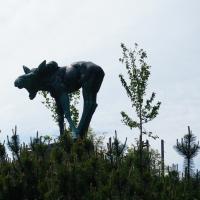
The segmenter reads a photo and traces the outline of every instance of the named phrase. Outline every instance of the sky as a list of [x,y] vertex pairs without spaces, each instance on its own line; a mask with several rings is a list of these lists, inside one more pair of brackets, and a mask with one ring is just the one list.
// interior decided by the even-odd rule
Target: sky
[[[101,66],[106,74],[101,88],[98,94],[98,107],[92,119],[91,126],[98,136],[103,135],[107,138],[114,135],[116,129],[119,137],[123,142],[128,137],[128,144],[132,144],[138,136],[138,130],[131,130],[122,124],[120,113],[123,109],[131,116],[134,116],[134,112],[131,108],[131,104],[120,82],[118,75],[121,73],[125,74],[124,66],[119,63],[119,58],[122,54],[120,46],[121,41],[128,47],[133,48],[135,42],[147,52],[148,58],[147,62],[152,66],[147,95],[156,91],[156,100],[162,102],[161,108],[158,117],[145,127],[161,138],[155,141],[150,139],[151,147],[160,150],[160,139],[164,139],[166,164],[178,163],[182,169],[183,158],[176,153],[173,147],[176,143],[176,138],[180,139],[187,131],[188,125],[200,141],[200,125],[199,121],[200,105],[200,71],[199,67],[200,45],[200,12],[199,14],[200,4],[199,0],[100,0],[42,0],[9,0],[1,2],[0,13],[0,57],[1,63],[0,96],[0,140],[3,141],[7,135],[12,135],[12,128],[17,125],[21,141],[28,142],[30,137],[35,136],[37,130],[42,135],[59,136],[57,125],[52,120],[50,111],[41,104],[42,97],[38,95],[33,101],[29,100],[27,91],[14,88],[14,80],[23,73],[22,64],[31,68],[36,67],[44,60],[50,61],[54,60],[61,66],[69,65],[73,62],[82,60],[91,61]],[[196,168],[200,168],[200,155],[195,160]]]

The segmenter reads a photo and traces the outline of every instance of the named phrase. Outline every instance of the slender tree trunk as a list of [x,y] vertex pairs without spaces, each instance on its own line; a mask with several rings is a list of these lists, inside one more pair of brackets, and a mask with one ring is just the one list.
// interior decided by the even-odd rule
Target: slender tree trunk
[[164,140],[161,140],[161,171],[163,177],[164,175]]
[[189,183],[190,175],[190,158],[188,158],[187,161],[187,179]]
[[187,170],[187,176],[188,182],[189,184],[190,174],[190,169],[191,165],[190,167],[191,160],[190,156],[191,142],[190,133],[191,135],[190,127],[188,126],[189,137],[188,138],[188,152],[187,163],[188,167],[187,165],[188,169]]
[[149,150],[150,144],[149,146],[149,142],[150,141],[146,140],[147,151],[148,159],[148,165],[147,169],[149,174],[151,173],[151,160],[150,162],[151,159]]
[[143,173],[143,140],[142,136],[143,132],[142,134],[143,130],[141,129],[143,129],[142,124],[141,105],[140,106],[140,142],[139,140],[140,147],[139,145],[140,149],[140,172],[142,177]]

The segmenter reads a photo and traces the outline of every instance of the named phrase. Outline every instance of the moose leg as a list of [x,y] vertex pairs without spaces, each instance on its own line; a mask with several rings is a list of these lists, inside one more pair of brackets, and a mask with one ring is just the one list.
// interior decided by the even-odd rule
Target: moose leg
[[71,117],[70,109],[70,105],[69,98],[67,94],[62,94],[61,96],[60,94],[59,101],[62,107],[62,109],[67,120],[69,124],[70,130],[71,128],[73,138],[77,138],[77,128],[75,126],[73,121]]
[[87,132],[91,119],[96,109],[97,105],[96,100],[97,94],[99,90],[104,77],[104,72],[99,68],[95,68],[95,70],[92,69],[91,72],[89,80],[88,78],[87,80],[82,87],[83,96],[84,102],[84,106],[82,116],[80,122],[78,126],[78,131],[82,139],[83,136],[84,137]]
[[62,109],[61,104],[60,106],[56,100],[58,115],[58,122],[60,131],[60,135],[62,135],[64,132],[64,113]]
[[95,111],[97,106],[96,99],[96,94],[94,98],[91,96],[87,96],[90,94],[87,94],[84,90],[83,88],[83,92],[84,104],[83,111],[80,122],[79,123],[78,127],[78,131],[80,135],[80,136],[82,139],[88,130],[91,119]]

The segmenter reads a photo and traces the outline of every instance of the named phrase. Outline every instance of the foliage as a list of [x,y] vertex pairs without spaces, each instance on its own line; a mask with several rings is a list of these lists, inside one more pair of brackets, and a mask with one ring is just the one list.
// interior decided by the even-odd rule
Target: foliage
[[155,94],[154,92],[152,93],[150,98],[145,101],[146,91],[147,87],[147,83],[150,75],[150,67],[146,62],[147,55],[145,51],[142,49],[138,50],[138,46],[136,43],[134,50],[128,49],[127,48],[124,44],[121,44],[123,55],[119,60],[122,64],[125,64],[128,76],[128,81],[125,80],[124,75],[120,74],[119,77],[123,87],[125,88],[127,95],[130,99],[132,104],[132,107],[135,108],[136,113],[138,118],[138,121],[134,120],[130,117],[123,111],[121,113],[123,120],[124,123],[132,129],[133,128],[138,128],[142,131],[142,125],[152,120],[158,115],[158,111],[160,107],[161,103],[162,102],[157,102],[156,105],[152,105],[155,98]]
[[154,106],[153,102],[155,98],[155,93],[153,92],[150,97],[150,98],[145,101],[146,92],[148,80],[150,75],[150,67],[146,61],[147,56],[146,52],[142,49],[138,49],[138,45],[136,43],[134,50],[129,49],[123,44],[121,44],[122,52],[122,58],[119,59],[120,62],[125,65],[128,77],[128,79],[126,82],[124,75],[120,74],[119,77],[123,87],[124,87],[127,94],[131,101],[131,106],[135,109],[136,115],[138,119],[132,119],[127,113],[123,111],[121,112],[122,118],[123,123],[129,127],[130,129],[137,128],[139,129],[140,133],[139,143],[140,147],[140,168],[142,173],[144,165],[143,164],[143,160],[142,150],[144,145],[142,137],[143,137],[143,134],[147,134],[150,138],[151,137],[155,139],[159,136],[152,136],[152,132],[148,132],[144,129],[144,125],[155,118],[158,114],[159,109],[162,102],[157,102]]
[[189,126],[188,127],[188,134],[184,135],[184,136],[181,140],[181,142],[180,143],[177,139],[177,143],[174,147],[178,153],[184,157],[185,161],[184,163],[186,171],[187,177],[188,181],[189,180],[191,173],[191,171],[193,167],[193,160],[192,160],[198,153],[200,149],[199,143],[200,142],[196,143],[196,138],[192,133]]
[[[102,141],[94,137],[90,133],[90,136],[82,140],[73,141],[70,135],[67,131],[53,143],[50,137],[46,136],[37,136],[31,139],[29,144],[21,144],[17,133],[17,129],[13,129],[13,134],[7,143],[13,156],[12,159],[8,158],[4,142],[0,144],[0,200],[10,199],[11,200],[17,199],[22,200],[47,200],[64,199],[75,200],[128,200],[132,199],[145,200],[158,200],[171,199],[182,200],[199,199],[200,187],[199,173],[191,178],[191,191],[189,194],[185,188],[185,179],[180,179],[176,172],[170,171],[164,177],[160,175],[160,157],[157,152],[149,147],[143,148],[143,154],[145,158],[145,165],[143,178],[140,176],[138,163],[139,153],[139,146],[128,147],[125,142],[121,143],[116,134],[112,141],[110,137],[107,147],[102,146]],[[141,189],[145,180],[145,190]]]
[[[53,120],[57,123],[58,123],[58,113],[56,103],[53,97],[50,96],[49,92],[45,91],[39,91],[40,95],[43,96],[44,100],[44,101],[41,102],[45,105],[46,109],[47,108],[51,111]],[[79,112],[77,108],[78,103],[79,105],[80,94],[80,90],[78,90],[74,92],[69,94],[70,106],[70,110],[72,118],[76,126],[78,124],[79,116]]]

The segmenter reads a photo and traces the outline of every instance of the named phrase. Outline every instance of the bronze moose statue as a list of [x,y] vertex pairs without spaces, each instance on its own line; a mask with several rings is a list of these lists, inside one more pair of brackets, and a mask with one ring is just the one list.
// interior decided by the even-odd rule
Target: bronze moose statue
[[[46,63],[46,59],[36,68],[30,69],[24,65],[23,67],[25,74],[21,75],[15,80],[14,85],[20,89],[25,88],[29,93],[29,97],[31,100],[34,99],[38,91],[48,91],[55,100],[57,106],[59,127],[61,136],[64,132],[64,115],[69,123],[70,130],[71,128],[73,138],[80,138],[84,137],[87,132],[91,119],[94,113],[97,106],[96,98],[104,77],[104,73],[103,69],[99,66],[91,62],[82,61],[74,63],[69,67],[59,67],[57,63],[53,61]],[[82,88],[82,93],[84,101],[83,110],[81,118],[79,123],[77,127],[75,126],[73,121],[71,117],[69,97],[68,94],[77,90]]]

